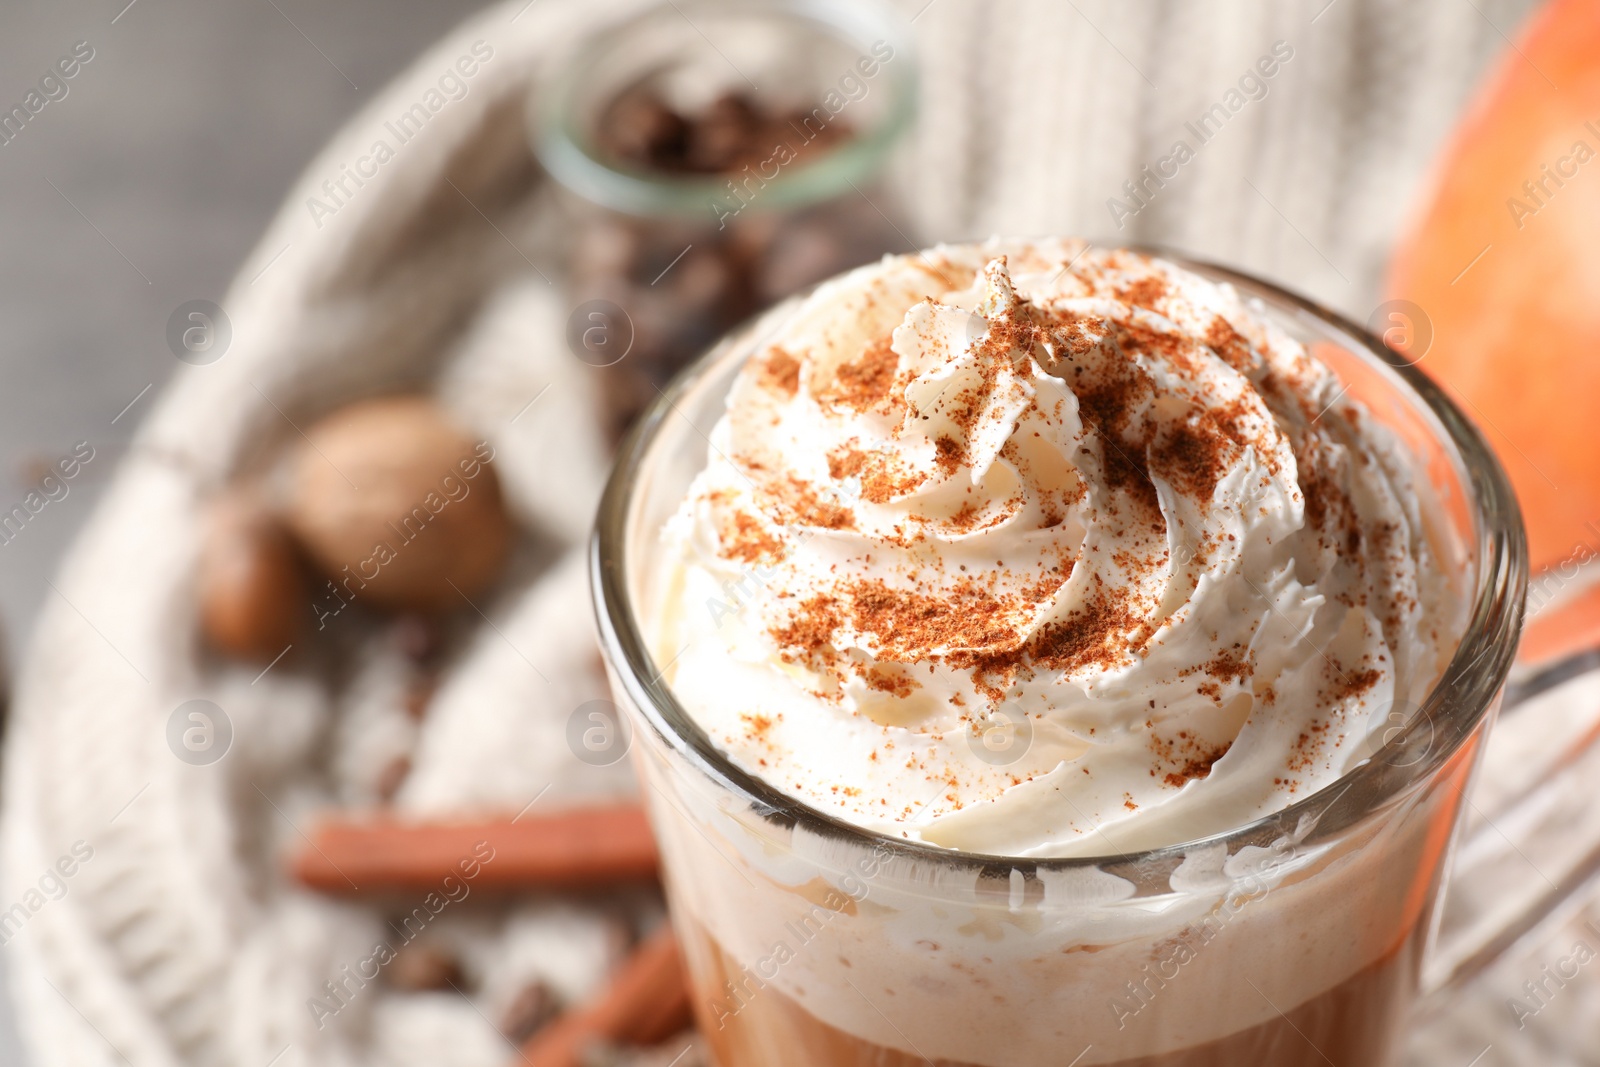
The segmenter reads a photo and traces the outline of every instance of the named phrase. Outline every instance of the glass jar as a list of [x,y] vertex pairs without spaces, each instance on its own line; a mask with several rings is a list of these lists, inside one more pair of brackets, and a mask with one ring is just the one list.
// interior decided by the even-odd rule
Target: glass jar
[[540,92],[533,133],[540,161],[563,189],[567,278],[574,314],[567,339],[580,359],[612,369],[605,388],[613,429],[624,427],[678,370],[738,323],[784,296],[852,266],[910,247],[891,202],[875,181],[890,151],[913,120],[918,76],[909,36],[888,10],[872,2],[675,0],[590,35]]

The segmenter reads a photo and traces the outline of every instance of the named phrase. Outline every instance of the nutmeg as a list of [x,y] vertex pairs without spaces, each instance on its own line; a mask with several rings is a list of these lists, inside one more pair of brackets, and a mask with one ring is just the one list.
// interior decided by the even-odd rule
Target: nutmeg
[[314,562],[332,581],[340,597],[393,610],[435,612],[455,608],[484,589],[499,573],[509,549],[512,533],[488,444],[475,441],[452,425],[436,404],[420,396],[395,396],[362,401],[336,411],[311,427],[293,459],[287,521]]
[[199,609],[202,632],[212,646],[227,655],[269,663],[294,642],[311,609],[302,562],[289,533],[254,494],[239,489],[224,496],[214,503],[207,518],[199,572]]

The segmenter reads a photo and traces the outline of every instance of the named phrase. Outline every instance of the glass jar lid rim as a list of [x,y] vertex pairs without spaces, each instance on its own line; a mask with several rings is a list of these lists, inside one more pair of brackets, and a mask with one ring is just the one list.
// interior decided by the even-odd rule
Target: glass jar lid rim
[[858,189],[861,182],[870,179],[916,116],[916,56],[907,28],[878,3],[837,0],[771,0],[759,5],[733,0],[674,0],[639,13],[625,23],[597,31],[580,43],[547,83],[535,89],[534,106],[529,109],[533,146],[546,171],[567,189],[603,207],[637,216],[690,216],[704,213],[720,219],[718,204],[736,209],[734,174],[672,175],[631,168],[608,159],[593,145],[577,106],[585,85],[598,64],[665,19],[683,19],[693,26],[695,14],[797,20],[868,51],[876,43],[887,43],[892,57],[882,63],[891,100],[878,121],[810,160],[779,168],[775,176],[760,175],[760,195],[749,202],[758,210],[781,210],[822,202]]

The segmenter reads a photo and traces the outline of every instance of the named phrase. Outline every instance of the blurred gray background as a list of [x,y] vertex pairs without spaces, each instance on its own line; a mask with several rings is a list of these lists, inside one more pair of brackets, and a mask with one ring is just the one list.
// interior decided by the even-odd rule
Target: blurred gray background
[[[20,105],[58,60],[85,41],[94,55],[0,152],[0,513],[23,501],[48,467],[85,440],[96,454],[61,499],[49,502],[12,540],[0,542],[0,617],[7,663],[22,655],[33,619],[50,592],[48,580],[102,491],[152,398],[177,364],[165,340],[167,318],[178,305],[193,299],[218,300],[297,173],[332,132],[425,46],[482,5],[469,0],[70,0],[5,0],[0,6],[0,113]],[[0,1064],[22,1064],[8,998],[0,1001]]]

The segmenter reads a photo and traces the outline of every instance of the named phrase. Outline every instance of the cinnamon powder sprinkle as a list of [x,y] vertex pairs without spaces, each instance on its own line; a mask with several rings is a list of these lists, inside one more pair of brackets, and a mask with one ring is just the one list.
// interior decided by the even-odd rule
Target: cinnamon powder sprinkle
[[873,634],[882,646],[878,658],[901,662],[922,662],[940,650],[985,651],[1015,648],[1020,641],[1015,613],[1019,605],[1007,598],[996,597],[969,579],[957,583],[945,596],[935,596],[891,588],[881,580],[871,579],[855,583],[849,588],[853,620],[860,631]]
[[1304,502],[1306,525],[1326,538],[1331,538],[1331,544],[1324,540],[1325,547],[1331,547],[1350,559],[1359,558],[1363,538],[1360,518],[1348,494],[1320,455],[1313,451],[1308,440],[1297,452],[1297,463]]
[[912,470],[894,453],[874,452],[868,454],[863,465],[861,480],[861,494],[863,499],[872,503],[883,504],[904,496],[921,487],[928,478],[924,473]]
[[1164,776],[1163,781],[1169,786],[1180,787],[1190,781],[1208,777],[1214,764],[1228,752],[1231,746],[1231,741],[1203,756],[1191,758]]
[[1379,683],[1383,677],[1383,673],[1375,669],[1367,669],[1359,671],[1339,671],[1334,691],[1330,695],[1333,700],[1340,701],[1351,699],[1365,693]]
[[1214,764],[1230,751],[1232,740],[1210,743],[1196,736],[1190,730],[1181,730],[1170,740],[1155,734],[1151,735],[1149,745],[1156,757],[1156,764],[1150,771],[1151,777],[1156,777],[1169,787],[1180,788],[1192,780],[1208,777]]
[[1211,501],[1218,482],[1228,470],[1234,450],[1231,441],[1203,422],[1185,423],[1172,428],[1156,446],[1151,455],[1152,465],[1158,473],[1184,495],[1203,501]]
[[1212,320],[1204,336],[1204,341],[1225,361],[1237,371],[1244,373],[1251,367],[1252,360],[1248,343],[1222,315],[1215,315]]
[[1149,439],[1129,441],[1124,435],[1135,406],[1153,395],[1151,383],[1131,374],[1077,388],[1080,415],[1098,434],[1104,445],[1102,456],[1105,478],[1109,485],[1127,492],[1148,511],[1159,513],[1159,501],[1144,458]]
[[965,448],[953,438],[942,435],[935,443],[936,449],[935,462],[945,477],[951,477],[961,468],[965,461]]
[[[1061,649],[1047,640],[1029,642],[1025,634],[1034,610],[1052,596],[1066,578],[1064,573],[1046,575],[1017,594],[995,594],[973,579],[963,579],[939,596],[893,588],[877,578],[843,583],[838,595],[819,594],[804,601],[788,623],[768,630],[786,662],[804,662],[827,670],[837,666],[836,636],[845,625],[876,639],[875,658],[881,663],[924,664],[941,658],[956,668],[972,668],[980,677],[1017,671],[1035,665],[1055,670]],[[983,687],[992,700],[1003,695],[999,687]]]
[[719,527],[720,555],[749,564],[775,561],[781,559],[786,551],[782,541],[768,531],[757,518],[740,509],[724,519]]
[[890,396],[895,380],[899,357],[891,349],[892,337],[886,336],[868,345],[856,360],[840,365],[836,371],[834,380],[818,392],[818,401],[827,405],[847,408],[860,412],[872,409]]
[[778,501],[799,524],[837,530],[854,529],[855,519],[852,509],[822,499],[815,487],[791,474],[777,495]]
[[828,453],[827,460],[830,477],[839,480],[855,476],[861,472],[868,460],[867,454],[859,449],[849,446],[845,446]]
[[1109,591],[1102,588],[1094,599],[1074,612],[1063,622],[1053,622],[1041,627],[1033,643],[1032,662],[1034,666],[1066,672],[1092,667],[1111,670],[1124,660],[1133,641],[1130,635],[1140,634],[1147,624],[1129,608],[1127,595],[1119,591]]
[[1246,681],[1253,675],[1253,668],[1247,659],[1237,659],[1224,651],[1202,666],[1202,670],[1212,677],[1224,681]]
[[801,363],[791,353],[779,346],[772,346],[761,366],[761,381],[769,388],[791,398],[798,392]]
[[1116,291],[1117,298],[1128,304],[1152,310],[1159,310],[1159,304],[1167,294],[1168,288],[1164,279],[1157,275],[1151,275],[1141,278],[1123,288]]
[[881,666],[875,666],[863,670],[862,676],[868,687],[876,691],[888,693],[896,697],[904,699],[920,688],[920,684],[908,674]]
[[959,532],[970,532],[978,523],[981,513],[979,508],[969,501],[945,521],[946,526]]
[[764,714],[753,714],[745,713],[740,715],[740,719],[747,725],[747,736],[764,740],[774,724],[774,719]]
[[807,599],[801,604],[792,621],[785,625],[771,628],[770,632],[780,651],[780,657],[787,663],[804,663],[824,669],[831,667],[839,657],[833,643],[835,633],[844,622],[837,599],[825,594],[818,594]]

